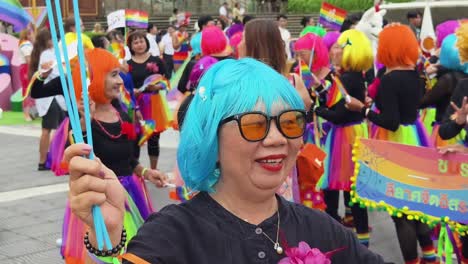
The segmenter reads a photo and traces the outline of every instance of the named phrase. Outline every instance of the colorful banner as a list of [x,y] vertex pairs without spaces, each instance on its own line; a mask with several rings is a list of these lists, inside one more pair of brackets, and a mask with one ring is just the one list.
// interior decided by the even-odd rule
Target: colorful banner
[[328,29],[331,31],[340,31],[342,25],[347,15],[347,11],[326,2],[323,2],[322,5],[320,12],[319,19],[319,24]]
[[361,204],[371,209],[385,209],[393,216],[402,217],[418,220],[433,226],[441,222],[448,224],[459,232],[464,232],[468,230],[468,226],[462,226],[456,222],[468,224],[468,155],[459,153],[440,154],[437,149],[410,146],[384,141],[365,139],[361,139],[356,142],[353,152],[356,164],[355,175],[352,179],[353,183],[351,192],[352,202]]
[[149,17],[147,12],[138,10],[125,10],[126,26],[131,27],[139,28],[143,28],[146,29],[148,25],[148,21]]

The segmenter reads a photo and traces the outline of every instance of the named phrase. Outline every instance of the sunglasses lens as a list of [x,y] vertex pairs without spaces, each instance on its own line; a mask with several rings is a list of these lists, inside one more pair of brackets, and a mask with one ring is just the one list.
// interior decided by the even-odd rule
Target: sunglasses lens
[[305,128],[305,118],[304,113],[303,113],[299,111],[289,111],[281,114],[279,118],[280,126],[281,129],[284,135],[289,138],[297,138],[303,135]]
[[240,119],[240,128],[242,132],[242,133],[247,140],[253,141],[257,141],[263,139],[266,133],[267,129],[267,119],[264,115],[255,113],[244,114]]

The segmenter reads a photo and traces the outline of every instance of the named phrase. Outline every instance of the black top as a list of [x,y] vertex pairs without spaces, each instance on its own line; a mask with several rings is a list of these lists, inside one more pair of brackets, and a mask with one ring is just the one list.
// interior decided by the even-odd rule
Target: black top
[[30,93],[31,97],[35,99],[53,96],[58,95],[63,95],[62,87],[60,77],[56,77],[48,82],[47,84],[44,84],[44,82],[37,79],[32,84]]
[[[454,112],[453,107],[449,106],[444,116],[444,120],[439,129],[439,134],[441,138],[445,140],[450,139],[458,135],[464,127],[463,125],[458,125],[455,121],[451,120],[451,116]],[[455,90],[451,98],[451,100],[460,108],[464,97],[468,97],[468,79],[460,81],[455,89]],[[465,143],[468,143],[468,135],[465,139]],[[468,124],[464,124],[467,125],[468,127]]]
[[[336,125],[340,125],[345,124],[361,122],[363,118],[361,114],[357,112],[353,112],[349,110],[345,107],[345,99],[343,98],[329,109],[324,106],[322,106],[316,109],[317,115],[331,122]],[[363,102],[365,101],[365,93],[366,89],[365,84],[365,79],[362,72],[345,72],[339,77],[349,95]]]
[[[265,232],[270,238],[276,240],[277,222],[277,213],[257,226],[248,223],[238,218],[222,207],[205,192],[201,192],[190,201],[177,205],[171,205],[167,206],[157,213],[152,214],[130,242],[127,251],[152,263],[186,264],[191,263],[216,264],[262,263],[275,264],[287,255],[278,255],[273,248],[273,243],[261,233]],[[333,263],[348,264],[375,264],[384,263],[381,257],[373,253],[360,244],[353,232],[340,224],[324,213],[307,208],[301,205],[288,202],[281,197],[277,197],[279,202],[280,222],[280,244],[286,251],[287,247],[297,247],[299,242],[303,241],[309,244],[311,248],[317,248],[324,253],[337,249],[345,248],[331,257]]]
[[[135,168],[140,162],[136,159],[135,160],[133,153],[135,144],[133,140],[128,139],[127,135],[122,135],[118,138],[114,139],[107,135],[103,130],[96,122],[96,120],[92,120],[93,149],[96,155],[105,165],[119,176],[128,176],[132,175]],[[40,98],[63,94],[60,78],[58,77],[45,84],[41,81],[37,80],[33,83],[31,90],[31,96],[34,98]],[[119,135],[122,131],[122,124],[120,121],[115,123],[110,123],[100,122],[103,128],[111,135]],[[123,122],[131,123],[131,119],[120,107],[119,101],[117,99],[112,101],[112,105],[117,109]]]
[[129,71],[132,77],[133,82],[136,89],[140,88],[143,84],[145,79],[149,76],[153,74],[160,74],[165,76],[166,70],[165,66],[162,60],[159,57],[151,56],[143,63],[136,63],[132,59],[127,62],[129,66]]
[[395,131],[398,129],[401,124],[412,124],[417,120],[419,103],[424,95],[424,82],[419,76],[418,72],[414,70],[396,70],[382,76],[380,86],[377,93],[375,103],[380,112],[380,114],[370,110],[367,118],[375,124],[388,130]]
[[468,77],[468,75],[461,72],[455,71],[451,71],[439,77],[436,84],[431,90],[427,91],[423,98],[421,102],[420,108],[426,108],[430,106],[435,106],[436,110],[436,121],[441,122],[443,118],[445,112],[447,108],[450,104],[450,98],[455,88],[460,80]]
[[[134,154],[135,140],[129,139],[128,136],[123,134],[122,124],[120,121],[112,123],[107,123],[100,121],[99,122],[105,131],[100,127],[95,119],[93,119],[91,124],[92,128],[93,144],[93,149],[97,157],[101,159],[102,162],[118,176],[131,176],[135,168],[139,163],[138,159],[136,159]],[[119,113],[123,122],[129,123],[133,130],[133,126],[129,117],[125,112],[120,111]],[[105,133],[115,136],[121,134],[121,136],[117,138],[112,138]]]
[[188,91],[191,91],[191,87],[187,87],[187,83],[188,85],[190,75],[194,66],[198,61],[199,60],[195,57],[192,57],[190,61],[187,63],[186,67],[185,67],[178,84],[178,90],[183,94]]

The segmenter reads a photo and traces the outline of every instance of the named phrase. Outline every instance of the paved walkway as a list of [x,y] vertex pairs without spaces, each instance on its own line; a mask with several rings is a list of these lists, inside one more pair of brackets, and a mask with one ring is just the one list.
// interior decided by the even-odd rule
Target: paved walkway
[[[67,177],[56,177],[50,172],[36,172],[38,152],[38,142],[39,130],[35,127],[8,128],[0,126],[0,168],[2,168],[0,172],[0,263],[5,264],[21,263],[48,264],[63,263],[60,256],[59,248],[56,244],[56,239],[61,237],[62,220],[67,196]],[[395,234],[394,227],[388,215],[384,213],[370,213],[370,221],[374,231],[371,235],[371,249],[381,254],[386,260],[396,263],[403,263]],[[160,166],[163,171],[170,172],[175,164],[175,156],[178,139],[177,132],[170,131],[163,134],[161,140],[161,151]],[[158,190],[150,185],[150,192],[157,210],[171,202],[168,198],[167,190]],[[148,164],[147,155],[143,149],[142,153],[143,163]]]

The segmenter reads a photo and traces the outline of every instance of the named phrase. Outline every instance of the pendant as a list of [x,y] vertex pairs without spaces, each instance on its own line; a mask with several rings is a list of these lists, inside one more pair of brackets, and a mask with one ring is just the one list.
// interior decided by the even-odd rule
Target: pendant
[[283,249],[280,245],[279,243],[275,243],[274,248],[279,255],[283,254]]

